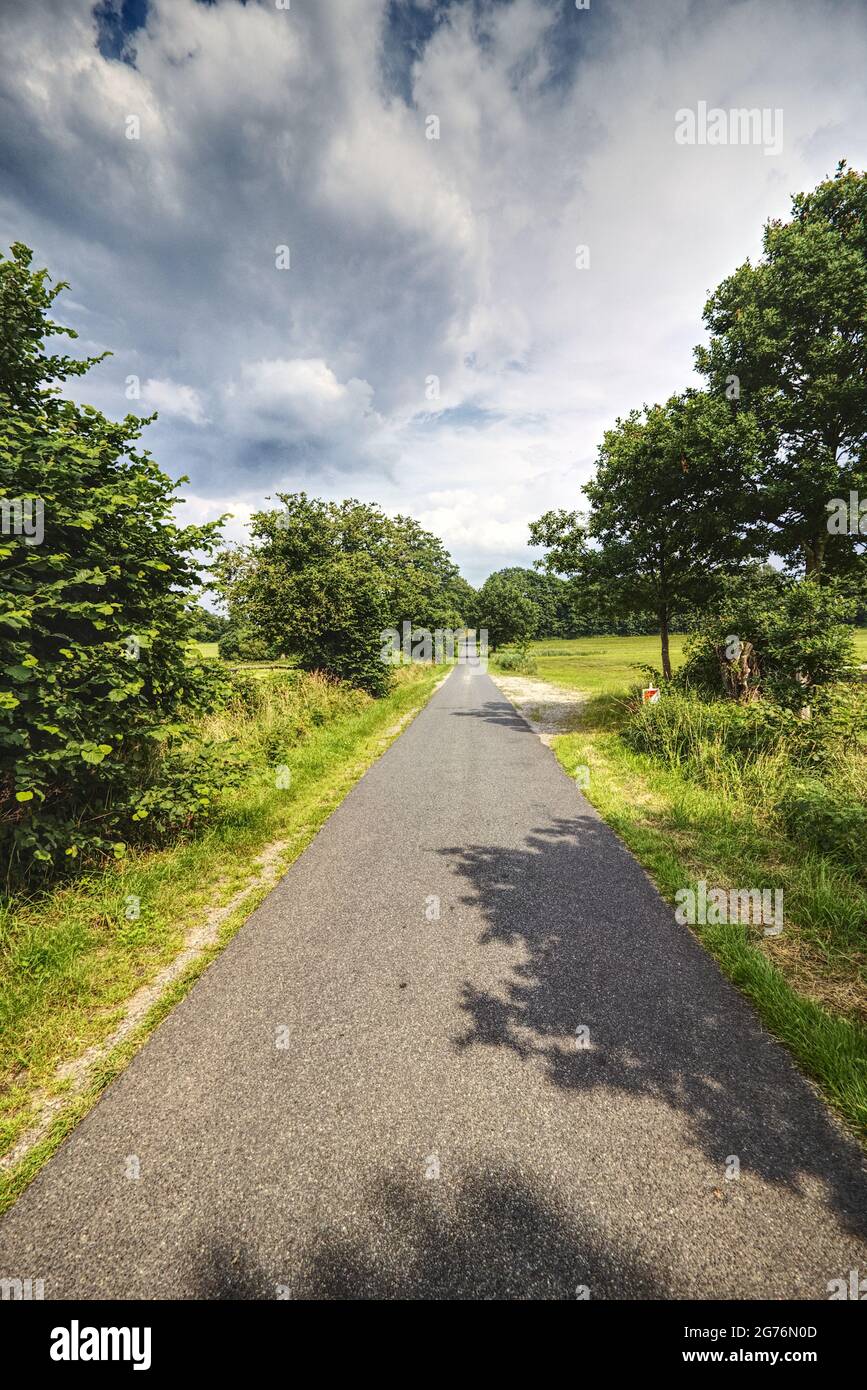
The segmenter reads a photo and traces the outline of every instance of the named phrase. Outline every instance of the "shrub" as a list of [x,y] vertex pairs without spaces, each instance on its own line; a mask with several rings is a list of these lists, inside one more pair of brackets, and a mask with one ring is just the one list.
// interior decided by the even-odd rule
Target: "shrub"
[[788,789],[778,804],[778,813],[790,837],[808,848],[829,855],[848,868],[853,867],[861,876],[867,876],[867,806],[845,789],[835,789],[818,779],[797,782]]
[[859,736],[867,716],[867,692],[863,687],[844,684],[818,690],[810,719],[768,700],[743,704],[722,700],[709,701],[690,691],[680,692],[668,686],[659,702],[635,707],[620,735],[633,751],[644,753],[674,767],[680,766],[706,782],[724,783],[729,790],[751,769],[788,786],[791,770],[835,773],[842,761],[860,749]]
[[[200,584],[199,561],[215,545],[217,525],[180,528],[173,519],[176,486],[146,453],[134,448],[142,424],[135,416],[113,423],[91,407],[60,399],[49,382],[79,374],[93,363],[44,354],[43,340],[61,331],[46,315],[62,284],[46,290],[46,273],[30,271],[31,252],[18,244],[0,264],[0,495],[31,502],[40,520],[40,538],[5,523],[0,546],[0,848],[17,873],[94,853],[123,853],[123,842],[159,804],[162,819],[189,818],[193,808],[172,768],[175,751],[184,744],[186,721],[210,707],[216,696],[215,673],[188,661],[189,598]],[[201,763],[196,774],[199,787],[220,774]]]
[[811,579],[795,581],[767,569],[729,577],[715,600],[700,619],[698,631],[690,635],[685,646],[685,663],[674,678],[675,687],[747,702],[762,695],[793,711],[810,703],[817,687],[837,682],[854,672],[855,656],[852,632],[853,600],[837,587]]
[[125,830],[127,839],[160,840],[190,829],[210,815],[222,795],[229,789],[240,785],[249,772],[251,761],[248,753],[239,751],[236,746],[210,741],[201,741],[194,735],[186,742],[172,747],[154,764],[152,782],[137,794],[130,819],[131,823]]
[[496,665],[499,670],[506,672],[513,672],[528,675],[533,675],[537,673],[538,667],[535,657],[527,649],[522,648],[515,650],[508,650],[498,653],[496,657]]
[[656,704],[642,705],[635,710],[622,732],[623,741],[635,751],[646,753],[670,764],[706,762],[710,749],[745,760],[774,752],[800,735],[803,722],[793,713],[766,702],[743,706],[728,702],[703,700],[692,694],[668,690]]
[[220,658],[227,661],[264,661],[276,659],[279,654],[275,649],[261,634],[257,634],[251,627],[237,621],[232,623],[219,639],[218,646]]

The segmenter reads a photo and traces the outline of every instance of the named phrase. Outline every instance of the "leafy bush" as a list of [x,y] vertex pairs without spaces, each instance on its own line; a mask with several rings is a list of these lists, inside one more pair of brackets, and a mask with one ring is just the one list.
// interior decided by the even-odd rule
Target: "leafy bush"
[[727,695],[747,702],[762,695],[793,711],[810,703],[817,687],[837,682],[854,672],[856,661],[851,626],[853,600],[838,587],[811,579],[796,581],[766,569],[726,578],[716,599],[699,620],[699,630],[689,636],[685,645],[685,662],[674,678],[675,687],[717,696]]
[[658,703],[638,706],[621,733],[624,742],[635,751],[649,754],[671,765],[705,762],[710,749],[746,760],[775,751],[784,743],[799,735],[803,722],[791,712],[767,702],[743,706],[723,701],[707,702],[688,692],[680,694],[670,689]]
[[[60,399],[50,382],[79,374],[94,362],[45,355],[43,339],[63,331],[48,319],[47,310],[63,285],[47,290],[45,272],[31,272],[28,248],[15,244],[11,259],[0,258],[0,491],[7,501],[0,547],[0,848],[17,873],[94,853],[123,853],[123,844],[158,807],[161,821],[188,820],[195,810],[171,761],[187,736],[187,721],[212,706],[216,675],[188,661],[189,598],[200,582],[197,555],[207,554],[216,542],[217,525],[179,528],[174,521],[175,487],[146,452],[134,448],[142,424],[135,416],[113,423],[94,409]],[[35,524],[28,532],[16,524],[15,502],[28,502]],[[197,787],[222,776],[206,759],[197,763]],[[200,811],[208,798],[203,790],[196,795]]]
[[131,816],[131,826],[125,827],[127,839],[160,840],[191,828],[211,814],[223,793],[242,784],[249,772],[251,761],[250,756],[233,745],[200,740],[194,735],[184,743],[171,748],[154,764],[152,783],[137,794]]
[[267,702],[268,687],[263,677],[242,671],[224,670],[220,691],[219,706],[223,709],[230,709],[236,712],[256,716],[263,710]]
[[526,675],[535,675],[538,669],[536,659],[528,649],[520,648],[516,650],[508,650],[498,653],[496,657],[496,666],[500,671],[518,673]]
[[863,876],[867,876],[867,806],[845,789],[837,789],[818,779],[794,783],[780,800],[778,813],[790,837],[808,848],[830,856]]
[[867,684],[860,681],[848,681],[823,686],[814,692],[812,703],[813,716],[822,722],[828,734],[833,736],[842,746],[857,743],[860,735],[867,734]]
[[867,686],[843,684],[818,689],[810,719],[765,700],[744,705],[729,701],[708,701],[691,692],[680,693],[667,686],[658,704],[636,706],[619,735],[631,749],[656,759],[717,792],[725,801],[742,803],[778,825],[795,843],[821,854],[826,853],[851,872],[864,874],[867,849],[867,749],[863,740],[867,722]]
[[279,654],[263,637],[248,625],[233,621],[219,639],[219,654],[222,659],[228,661],[264,661],[276,659]]

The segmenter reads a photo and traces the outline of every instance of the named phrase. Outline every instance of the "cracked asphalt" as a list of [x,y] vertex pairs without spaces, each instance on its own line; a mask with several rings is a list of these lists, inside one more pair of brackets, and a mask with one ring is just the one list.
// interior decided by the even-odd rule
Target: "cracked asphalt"
[[0,1223],[0,1276],[44,1278],[46,1298],[430,1298],[503,1299],[828,1298],[827,1281],[867,1268],[867,1188],[863,1155],[686,928],[678,925],[644,873],[486,674],[459,666],[406,731],[360,781],[287,874]]

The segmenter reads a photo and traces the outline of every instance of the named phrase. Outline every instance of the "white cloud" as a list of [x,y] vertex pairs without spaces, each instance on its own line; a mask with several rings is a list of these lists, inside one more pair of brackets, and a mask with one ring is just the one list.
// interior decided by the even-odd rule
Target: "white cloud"
[[[688,385],[707,292],[759,245],[764,219],[787,214],[790,194],[813,185],[844,155],[857,167],[867,165],[867,13],[861,3],[742,0],[723,6],[675,0],[644,6],[612,0],[583,12],[556,0],[399,7],[417,42],[386,33],[387,0],[311,0],[284,11],[267,2],[151,0],[146,27],[132,35],[136,67],[98,54],[91,0],[47,0],[39,6],[0,6],[0,97],[5,115],[0,235],[32,243],[39,261],[73,284],[67,313],[85,341],[116,353],[76,388],[113,415],[126,413],[125,377],[140,374],[162,414],[146,441],[169,473],[191,475],[189,493],[215,516],[230,498],[251,509],[279,488],[364,497],[414,514],[441,534],[474,580],[498,564],[528,562],[526,523],[548,506],[577,506],[604,427],[632,407]],[[785,147],[774,159],[756,147],[683,147],[674,141],[675,112],[702,99],[712,106],[784,108]],[[129,113],[141,116],[141,140],[124,138]],[[291,270],[275,268],[275,246],[291,247]],[[574,267],[579,242],[591,246],[590,270]],[[440,117],[440,140],[425,139],[427,115]],[[425,395],[432,374],[441,381],[438,401]]]
[[236,430],[253,436],[263,431],[270,438],[277,429],[288,439],[334,439],[349,432],[368,427],[376,418],[371,408],[372,386],[356,377],[342,384],[322,358],[264,360],[242,364],[239,381],[228,383],[225,394],[228,419]]
[[195,425],[203,425],[208,423],[199,394],[193,387],[177,383],[167,379],[163,380],[149,378],[142,387],[143,402],[148,408],[152,407],[162,414],[186,420]]

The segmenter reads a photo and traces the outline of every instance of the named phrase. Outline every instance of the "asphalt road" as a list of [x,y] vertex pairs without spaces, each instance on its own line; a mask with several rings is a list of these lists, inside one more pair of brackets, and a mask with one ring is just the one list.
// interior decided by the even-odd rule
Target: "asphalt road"
[[22,1197],[0,1225],[0,1275],[45,1279],[45,1297],[227,1298],[336,1297],[574,1298],[581,1287],[593,1298],[828,1298],[827,1281],[867,1268],[867,1186],[861,1154],[692,936],[673,919],[642,871],[486,675],[459,667],[413,723],[353,790],[290,871]]

